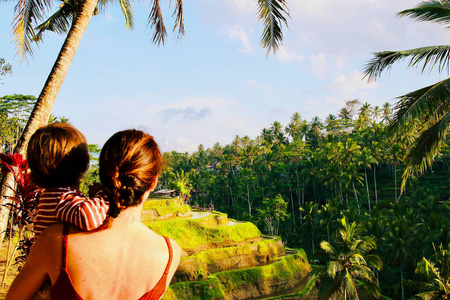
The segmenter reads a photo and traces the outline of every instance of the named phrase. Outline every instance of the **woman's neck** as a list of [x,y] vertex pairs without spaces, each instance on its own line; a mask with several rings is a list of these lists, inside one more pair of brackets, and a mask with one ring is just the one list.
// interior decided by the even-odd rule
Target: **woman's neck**
[[112,225],[119,224],[129,224],[139,222],[141,222],[141,217],[143,206],[143,202],[145,201],[142,201],[139,205],[135,206],[129,207],[121,211],[117,217],[114,220]]

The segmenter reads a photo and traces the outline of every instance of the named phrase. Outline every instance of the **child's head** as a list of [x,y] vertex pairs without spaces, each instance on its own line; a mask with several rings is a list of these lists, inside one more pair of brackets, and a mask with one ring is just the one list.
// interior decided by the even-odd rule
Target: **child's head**
[[143,201],[142,197],[152,186],[153,189],[162,166],[162,157],[158,147],[152,136],[139,130],[126,130],[114,134],[105,144],[102,148],[99,160],[99,172],[101,183],[113,193],[116,202],[110,204],[113,209],[115,204],[122,209],[127,207],[138,205]]
[[29,167],[31,171],[31,180],[35,185],[44,188],[70,186],[76,188],[79,184],[81,179],[88,168],[89,164],[89,155],[88,146],[85,138],[81,132],[71,125],[67,123],[52,123],[37,130],[32,136],[29,142],[27,150],[27,159]]

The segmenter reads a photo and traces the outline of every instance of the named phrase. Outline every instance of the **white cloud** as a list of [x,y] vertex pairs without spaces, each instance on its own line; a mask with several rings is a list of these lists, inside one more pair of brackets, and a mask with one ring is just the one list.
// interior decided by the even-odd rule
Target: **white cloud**
[[307,57],[312,61],[312,69],[315,74],[319,77],[326,77],[327,71],[327,59],[325,54],[323,53],[320,53],[316,54],[312,54]]
[[343,106],[345,103],[346,102],[342,99],[337,99],[333,97],[327,96],[326,98],[325,96],[325,101],[329,103],[336,104],[340,106]]
[[300,63],[304,61],[305,57],[306,56],[300,53],[297,53],[294,51],[290,49],[285,46],[281,46],[276,54],[276,58],[281,61],[284,62],[298,62]]
[[230,38],[235,39],[241,42],[243,48],[240,49],[241,52],[249,53],[253,51],[249,37],[249,35],[246,29],[239,25],[236,25],[232,27],[226,27],[225,30],[226,33]]
[[375,82],[368,83],[366,80],[362,80],[363,74],[355,70],[354,70],[346,74],[336,74],[334,80],[330,83],[330,91],[335,95],[341,95],[342,98],[347,99],[352,98],[359,97],[360,93],[364,90],[376,88],[379,85]]
[[256,1],[254,0],[226,0],[226,3],[230,6],[231,6],[234,11],[236,11],[247,14],[254,14],[256,10]]

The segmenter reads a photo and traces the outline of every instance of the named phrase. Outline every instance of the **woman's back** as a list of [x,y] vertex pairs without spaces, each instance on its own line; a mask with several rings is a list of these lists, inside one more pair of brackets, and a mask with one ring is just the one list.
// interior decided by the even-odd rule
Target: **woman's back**
[[[67,270],[74,289],[82,299],[138,299],[153,289],[163,276],[169,261],[169,246],[165,239],[152,231],[140,222],[122,222],[126,217],[126,213],[115,220],[110,228],[90,233],[82,232],[72,226],[67,240]],[[173,275],[179,262],[180,252],[179,247],[174,241],[170,241],[171,248],[173,245],[173,260],[169,268],[169,279]],[[62,275],[54,273],[52,279],[53,283]],[[164,288],[171,282],[165,282]],[[62,230],[59,225],[55,230]],[[61,262],[63,258],[61,245]]]

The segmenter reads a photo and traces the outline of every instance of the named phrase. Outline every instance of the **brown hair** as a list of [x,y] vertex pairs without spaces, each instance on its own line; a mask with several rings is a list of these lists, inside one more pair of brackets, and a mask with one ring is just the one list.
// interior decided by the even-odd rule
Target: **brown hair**
[[44,188],[68,186],[75,186],[79,184],[81,179],[89,166],[89,154],[87,142],[83,134],[73,126],[67,123],[52,123],[37,130],[31,137],[27,149],[27,158],[29,167],[31,171],[30,178],[33,183],[38,186]]
[[124,130],[116,133],[106,142],[102,149],[99,160],[99,173],[102,184],[112,192],[114,199],[110,204],[110,215],[115,218],[119,214],[121,209],[124,208],[137,205],[141,203],[143,194],[149,189],[151,185],[157,178],[162,166],[162,157],[158,147],[152,136],[139,130]]

